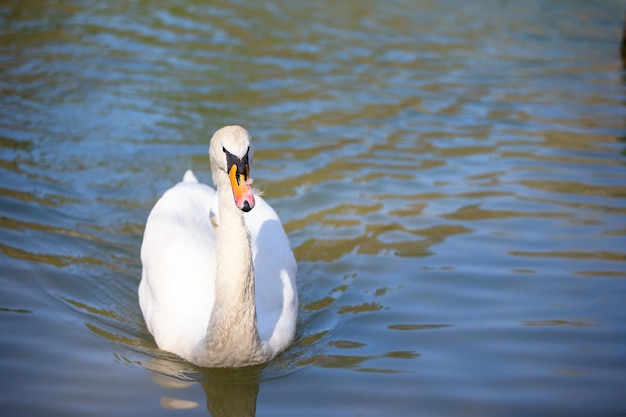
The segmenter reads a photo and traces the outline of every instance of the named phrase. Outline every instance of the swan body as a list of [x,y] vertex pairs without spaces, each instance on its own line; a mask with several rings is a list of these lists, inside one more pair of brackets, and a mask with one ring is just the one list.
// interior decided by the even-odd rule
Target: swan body
[[165,192],[155,205],[147,220],[141,249],[142,277],[138,291],[140,307],[148,328],[159,347],[200,366],[215,367],[235,367],[267,362],[292,343],[295,333],[298,304],[296,281],[297,266],[287,237],[276,213],[250,186],[249,168],[252,152],[248,131],[238,126],[227,126],[217,131],[211,140],[209,152],[214,183],[217,190],[198,182],[191,171],[187,171],[182,181]]

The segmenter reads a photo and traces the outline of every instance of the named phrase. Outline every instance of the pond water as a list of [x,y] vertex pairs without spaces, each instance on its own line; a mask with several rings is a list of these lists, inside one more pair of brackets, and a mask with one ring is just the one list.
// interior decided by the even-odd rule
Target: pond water
[[[0,397],[1,414],[16,416],[51,415],[67,416],[208,415],[216,416],[623,415],[626,411],[626,79],[618,53],[625,5],[622,1],[365,1],[269,2],[131,1],[45,1],[7,1],[0,6]],[[191,167],[203,182],[210,182],[208,142],[215,129],[235,122],[250,129],[256,149],[251,173],[283,221],[299,265],[300,308],[296,343],[269,365],[235,370],[205,370],[158,350],[141,317],[136,292],[141,272],[139,253],[145,220],[156,199]]]

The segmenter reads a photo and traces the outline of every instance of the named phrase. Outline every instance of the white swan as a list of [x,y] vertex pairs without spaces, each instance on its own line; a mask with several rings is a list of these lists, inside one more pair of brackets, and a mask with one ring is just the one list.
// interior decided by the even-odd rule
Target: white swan
[[254,196],[249,175],[252,147],[248,132],[240,126],[226,126],[217,131],[211,139],[209,151],[213,181],[218,191],[199,183],[191,171],[187,171],[182,181],[166,191],[153,208],[147,220],[141,251],[143,269],[138,291],[140,305],[145,321],[159,348],[173,353],[197,365],[211,367],[235,367],[267,362],[285,349],[294,339],[298,306],[296,279],[297,266],[287,237],[276,213],[260,196]]

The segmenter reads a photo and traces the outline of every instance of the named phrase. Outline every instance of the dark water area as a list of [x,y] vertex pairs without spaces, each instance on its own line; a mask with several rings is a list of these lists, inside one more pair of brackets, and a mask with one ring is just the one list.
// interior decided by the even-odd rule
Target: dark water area
[[[50,415],[377,416],[625,415],[626,409],[626,75],[619,53],[626,5],[623,1],[406,1],[276,2],[26,2],[10,1],[0,4],[0,407],[4,416]],[[143,322],[136,293],[141,273],[139,250],[146,218],[155,201],[191,167],[201,181],[211,183],[207,146],[214,131],[232,122],[246,126],[256,144],[251,176],[280,216],[297,259],[300,308],[295,345],[267,365],[236,370],[202,370],[158,349]]]

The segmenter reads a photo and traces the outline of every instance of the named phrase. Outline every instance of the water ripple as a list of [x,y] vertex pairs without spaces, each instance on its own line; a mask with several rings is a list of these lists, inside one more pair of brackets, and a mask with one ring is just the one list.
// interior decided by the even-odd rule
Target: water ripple
[[[0,263],[3,267],[0,324],[6,337],[0,342],[6,377],[2,382],[4,401],[17,416],[53,411],[63,414],[134,414],[206,406],[214,416],[230,403],[238,416],[257,407],[263,415],[340,414],[349,408],[351,414],[467,414],[467,403],[477,415],[614,413],[622,410],[624,316],[622,295],[626,289],[625,86],[616,37],[622,30],[623,5],[613,1],[558,5],[540,0],[511,4],[488,0],[462,4],[432,1],[267,3],[225,2],[44,2],[38,8],[14,1],[0,6]],[[156,199],[190,167],[209,184],[208,140],[217,127],[238,122],[250,129],[256,146],[251,174],[281,217],[299,262],[300,309],[296,344],[268,366],[235,371],[199,369],[157,349],[142,320],[135,293],[141,270],[139,252],[145,219]],[[75,395],[91,399],[79,408]],[[86,387],[98,387],[98,399]]]

